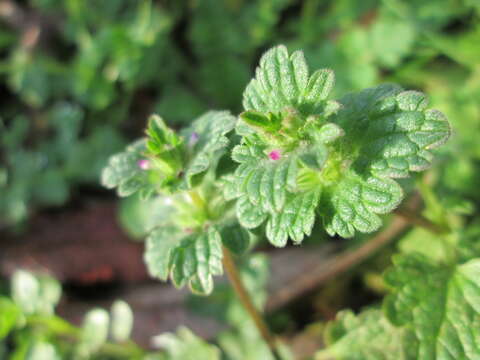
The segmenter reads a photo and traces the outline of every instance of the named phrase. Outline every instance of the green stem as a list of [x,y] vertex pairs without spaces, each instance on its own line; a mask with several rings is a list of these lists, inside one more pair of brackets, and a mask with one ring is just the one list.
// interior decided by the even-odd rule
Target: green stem
[[223,249],[223,264],[227,274],[227,276],[238,298],[253,321],[260,334],[268,346],[275,360],[282,360],[278,352],[275,340],[264,320],[255,306],[243,283],[230,251],[225,246]]

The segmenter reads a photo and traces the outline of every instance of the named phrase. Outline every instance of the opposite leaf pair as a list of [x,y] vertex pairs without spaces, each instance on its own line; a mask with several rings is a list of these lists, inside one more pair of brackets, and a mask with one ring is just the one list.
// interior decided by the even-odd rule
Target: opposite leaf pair
[[237,198],[237,216],[243,227],[254,228],[266,221],[266,236],[275,246],[284,246],[289,238],[298,243],[311,232],[316,216],[322,218],[325,230],[332,236],[352,237],[356,230],[366,233],[377,230],[382,224],[379,215],[393,211],[403,197],[402,188],[392,179],[408,176],[410,171],[420,171],[429,166],[432,156],[429,150],[445,142],[450,133],[449,125],[444,115],[435,110],[426,110],[427,103],[423,94],[412,91],[403,91],[396,85],[383,85],[345,96],[338,101],[326,100],[333,85],[333,72],[319,69],[310,76],[302,53],[298,51],[289,56],[285,47],[279,46],[268,51],[262,58],[255,77],[246,88],[244,95],[244,106],[247,111],[240,115],[237,131],[242,137],[241,144],[233,149],[232,158],[240,164],[233,175],[226,178],[225,195],[227,199]]

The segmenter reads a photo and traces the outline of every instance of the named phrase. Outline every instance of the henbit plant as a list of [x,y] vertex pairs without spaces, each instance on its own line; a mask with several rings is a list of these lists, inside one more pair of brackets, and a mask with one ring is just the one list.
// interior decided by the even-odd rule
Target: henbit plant
[[[449,123],[440,111],[429,109],[425,95],[416,91],[403,91],[399,86],[388,84],[349,94],[337,100],[328,99],[335,79],[333,72],[324,68],[310,74],[302,52],[297,51],[289,55],[285,46],[277,46],[266,52],[244,93],[243,104],[245,111],[236,118],[226,112],[212,111],[195,120],[190,127],[177,134],[155,115],[150,118],[146,138],[136,142],[125,151],[112,157],[102,176],[102,183],[124,197],[139,191],[143,198],[160,197],[165,202],[156,215],[160,220],[147,239],[145,259],[151,275],[162,280],[170,278],[176,287],[187,285],[195,293],[208,295],[213,289],[213,276],[221,275],[224,268],[235,290],[276,358],[280,358],[275,341],[251,300],[239,277],[232,254],[242,257],[263,232],[271,244],[283,248],[289,238],[297,245],[309,236],[316,221],[320,221],[328,235],[352,238],[356,232],[371,233],[383,225],[380,215],[392,212],[405,196],[396,180],[430,167],[433,156],[431,150],[445,142],[450,134]],[[318,358],[334,356],[344,359],[400,358],[419,359],[474,359],[480,356],[478,325],[480,321],[480,253],[474,242],[470,243],[462,233],[431,223],[430,228],[440,229],[437,234],[446,256],[437,259],[416,253],[397,256],[384,278],[391,291],[384,301],[384,314],[379,310],[369,310],[357,317],[345,312],[330,328],[327,339],[331,347],[319,353]],[[390,346],[389,341],[399,336],[403,340]]]

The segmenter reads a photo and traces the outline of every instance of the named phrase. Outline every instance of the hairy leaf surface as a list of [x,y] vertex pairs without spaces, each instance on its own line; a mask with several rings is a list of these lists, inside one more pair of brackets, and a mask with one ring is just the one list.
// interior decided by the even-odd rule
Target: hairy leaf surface
[[375,231],[382,225],[382,221],[378,215],[387,213],[393,210],[399,203],[403,197],[403,192],[400,186],[394,181],[387,178],[371,177],[364,179],[350,171],[331,191],[331,207],[329,212],[325,214],[325,229],[331,235],[339,234],[340,236],[348,238],[353,236],[356,230],[365,233],[369,233]]
[[236,120],[228,111],[210,111],[194,121],[191,126],[185,129],[180,136],[167,126],[161,118],[155,115],[150,117],[147,133],[148,137],[138,141],[128,147],[125,152],[114,155],[110,158],[108,166],[104,168],[102,175],[102,184],[108,188],[117,188],[118,196],[128,196],[138,191],[146,198],[157,192],[168,193],[191,188],[198,183],[194,181],[194,177],[204,174],[210,169],[214,169],[219,158],[227,148],[229,141],[226,135],[234,129]]
[[244,93],[243,105],[246,110],[256,110],[260,112],[278,112],[290,106],[304,112],[316,112],[322,108],[333,86],[334,80],[334,73],[328,69],[317,70],[310,77],[307,64],[302,51],[297,51],[289,55],[285,46],[281,45],[268,50],[262,57],[254,79],[250,81]]
[[139,167],[139,161],[146,159],[143,154],[146,150],[145,139],[137,141],[127,147],[125,152],[119,153],[111,157],[107,166],[103,170],[101,179],[102,185],[110,189],[117,188],[117,194],[122,197],[128,196],[138,191],[143,187],[148,187],[148,174]]
[[441,359],[478,359],[480,355],[480,262],[478,258],[460,265],[453,266],[441,265],[432,262],[424,256],[415,254],[394,258],[394,268],[385,274],[385,279],[394,291],[385,299],[384,308],[388,317],[395,326],[408,326],[414,329],[418,345],[415,358],[420,360]]
[[[303,54],[297,51],[290,56],[284,46],[278,46],[266,52],[262,57],[254,79],[248,85],[244,94],[244,111],[235,131],[242,137],[241,144],[233,149],[232,159],[240,164],[233,175],[224,180],[224,194],[227,199],[240,199],[237,204],[237,215],[241,224],[249,228],[257,227],[265,221],[267,237],[274,245],[283,246],[289,237],[296,242],[300,242],[316,220],[314,215],[303,228],[292,223],[293,212],[302,210],[309,214],[319,213],[327,231],[331,236],[353,237],[357,231],[367,234],[376,230],[383,224],[379,215],[388,213],[398,206],[403,197],[402,188],[392,179],[406,177],[413,171],[421,171],[430,166],[433,156],[431,150],[445,142],[450,134],[450,127],[444,115],[436,110],[427,109],[426,95],[415,91],[404,91],[396,85],[387,84],[346,95],[339,102],[326,100],[333,84],[333,74],[327,70],[316,71],[310,77]],[[314,194],[312,206],[296,207],[292,204],[302,204],[301,197],[307,192]]]
[[153,231],[147,239],[145,258],[149,271],[151,275],[165,281],[170,278],[176,287],[182,287],[187,283],[193,292],[201,294],[209,294],[213,289],[213,276],[223,274],[222,261],[222,245],[220,236],[216,229],[211,227],[207,230],[200,233],[185,234],[173,226],[166,226]]
[[444,143],[450,135],[450,128],[445,116],[437,110],[427,109],[428,102],[424,94],[414,91],[404,91],[396,85],[385,84],[345,96],[340,101],[343,106],[334,119],[345,131],[344,143],[357,157],[355,165],[363,171],[370,172],[378,176],[396,178],[407,177],[411,171],[421,171],[430,166],[433,156],[430,150]]
[[192,180],[193,176],[206,172],[214,163],[220,154],[225,150],[229,143],[229,139],[226,135],[234,129],[236,120],[228,111],[211,111],[206,113],[194,121],[191,126],[186,129],[182,134],[188,140],[190,148],[191,159],[186,166],[185,171],[185,180],[188,188],[192,186]]

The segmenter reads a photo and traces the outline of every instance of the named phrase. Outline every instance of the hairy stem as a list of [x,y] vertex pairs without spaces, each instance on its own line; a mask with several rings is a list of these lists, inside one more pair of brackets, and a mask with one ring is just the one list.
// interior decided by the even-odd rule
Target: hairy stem
[[223,247],[223,264],[227,274],[227,276],[238,298],[248,313],[262,337],[269,347],[275,360],[282,360],[276,348],[275,340],[268,327],[261,315],[254,305],[252,300],[243,283],[230,251],[225,247]]

